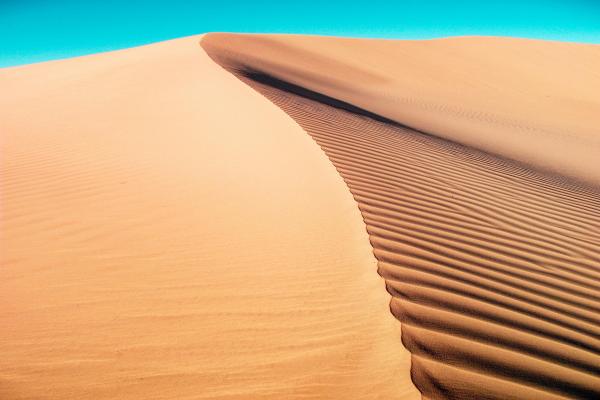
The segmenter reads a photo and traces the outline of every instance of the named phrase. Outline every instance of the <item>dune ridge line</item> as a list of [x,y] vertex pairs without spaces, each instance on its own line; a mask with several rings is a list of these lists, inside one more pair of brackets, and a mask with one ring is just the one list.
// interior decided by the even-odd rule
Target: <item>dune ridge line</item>
[[219,49],[222,58],[233,58],[244,63],[244,67],[353,105],[421,131],[496,155],[523,163],[533,168],[572,179],[600,189],[600,171],[597,167],[597,155],[600,151],[600,138],[596,127],[600,125],[600,100],[593,89],[600,86],[600,76],[594,72],[600,69],[600,45],[549,42],[514,38],[468,37],[431,40],[380,40],[291,35],[210,34],[204,46],[209,47],[218,42],[227,43]]
[[[392,313],[402,324],[402,343],[412,354],[412,380],[426,399],[591,399],[600,397],[600,194],[596,188],[555,173],[543,173],[520,163],[411,129],[350,102],[330,96],[339,87],[324,94],[297,83],[311,78],[305,76],[287,81],[282,77],[294,75],[287,70],[277,71],[277,65],[260,62],[260,51],[248,58],[248,47],[255,38],[208,34],[200,43],[212,59],[284,110],[320,145],[349,187],[361,211],[378,264],[379,274],[385,279]],[[286,54],[285,39],[277,40],[279,54]],[[259,49],[267,39],[256,38]]]

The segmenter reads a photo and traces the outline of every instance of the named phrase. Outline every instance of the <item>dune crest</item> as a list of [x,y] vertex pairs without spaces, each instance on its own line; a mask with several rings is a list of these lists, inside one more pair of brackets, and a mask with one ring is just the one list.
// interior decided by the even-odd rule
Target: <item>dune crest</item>
[[[314,38],[219,35],[206,35],[201,44],[213,59],[290,115],[321,146],[348,186],[358,204],[391,299],[390,310],[402,324],[402,342],[412,354],[412,379],[426,399],[592,399],[600,396],[600,191],[560,175],[541,172],[520,163],[456,143],[470,143],[458,130],[446,134],[456,141],[444,140],[399,124],[404,104],[390,105],[396,94],[392,74],[383,87],[377,86],[386,76],[364,73],[343,63],[354,52],[361,55],[362,67],[376,69],[390,57],[403,43]],[[544,163],[558,160],[557,169],[582,180],[596,180],[591,157],[579,164],[552,147],[562,142],[549,137],[539,138],[539,148],[552,154],[542,160],[526,159],[527,149],[509,138],[495,137],[495,155],[511,151],[510,158],[545,167]],[[580,156],[582,143],[593,144],[599,138],[582,134],[563,153],[576,148]],[[455,41],[440,41],[433,46],[452,52]],[[474,88],[464,96],[476,94],[503,80],[490,79],[484,89]],[[526,52],[531,44],[518,42],[514,49]],[[461,122],[439,127],[466,128]],[[491,143],[486,136],[479,144],[485,149]],[[407,45],[417,52],[420,44]],[[491,39],[487,45],[496,46],[496,39]],[[378,59],[367,57],[379,51]],[[374,100],[379,91],[384,100]],[[546,115],[551,123],[557,115]],[[382,108],[390,112],[377,114]],[[564,124],[581,122],[568,120]]]
[[493,37],[453,38],[421,41],[357,39],[294,35],[246,35],[210,34],[210,39],[204,42],[205,49],[218,53],[223,62],[243,63],[244,70],[252,70],[351,104],[418,130],[507,158],[522,162],[536,168],[600,187],[600,172],[597,157],[600,152],[600,98],[597,93],[600,83],[600,45],[591,45]]

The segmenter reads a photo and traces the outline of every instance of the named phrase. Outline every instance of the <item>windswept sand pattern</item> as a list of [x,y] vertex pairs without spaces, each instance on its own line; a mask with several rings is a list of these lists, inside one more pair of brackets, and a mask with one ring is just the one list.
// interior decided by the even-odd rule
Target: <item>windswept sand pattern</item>
[[390,310],[402,324],[402,341],[412,354],[412,379],[426,399],[598,399],[600,395],[600,193],[557,176],[545,175],[513,162],[421,133],[370,114],[354,107],[230,63],[225,67],[285,111],[320,145],[346,182],[360,208],[378,263],[379,274],[384,278],[391,297]]

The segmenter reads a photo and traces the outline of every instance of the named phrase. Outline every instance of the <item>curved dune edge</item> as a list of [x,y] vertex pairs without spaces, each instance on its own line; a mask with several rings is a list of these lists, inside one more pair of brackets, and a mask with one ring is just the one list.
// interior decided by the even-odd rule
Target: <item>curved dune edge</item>
[[361,217],[347,188],[321,150],[290,117],[210,60],[193,37],[133,49],[0,71],[2,234],[0,281],[0,398],[5,399],[359,399],[406,399],[420,396],[409,378],[410,354],[399,343],[400,327],[387,311],[388,303]]
[[[348,103],[280,79],[281,75],[257,69],[255,59],[248,61],[235,40],[210,35],[201,44],[213,59],[285,111],[320,145],[347,184],[359,206],[391,298],[390,310],[402,323],[402,342],[412,354],[412,379],[426,399],[588,399],[600,397],[600,215],[599,192],[553,175],[546,175],[510,161],[406,128]],[[325,75],[332,71],[320,70]]]
[[600,149],[600,139],[597,128],[600,124],[600,97],[596,94],[600,83],[600,45],[552,42],[511,38],[474,37],[427,40],[381,40],[292,35],[259,35],[211,33],[206,46],[215,46],[223,57],[243,61],[245,67],[348,103],[421,131],[491,153],[600,188],[600,170],[597,159]]

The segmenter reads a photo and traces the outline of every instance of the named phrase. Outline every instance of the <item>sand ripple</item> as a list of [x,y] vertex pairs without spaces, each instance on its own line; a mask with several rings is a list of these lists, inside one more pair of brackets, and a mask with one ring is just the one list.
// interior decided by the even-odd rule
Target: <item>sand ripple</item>
[[346,182],[360,208],[378,263],[379,273],[385,280],[391,297],[390,308],[395,317],[402,322],[402,343],[412,354],[412,378],[424,397],[434,399],[531,399],[600,398],[600,210],[597,192],[561,177],[540,173],[514,162],[418,132],[331,98],[229,63],[224,66],[288,113],[320,145]]

